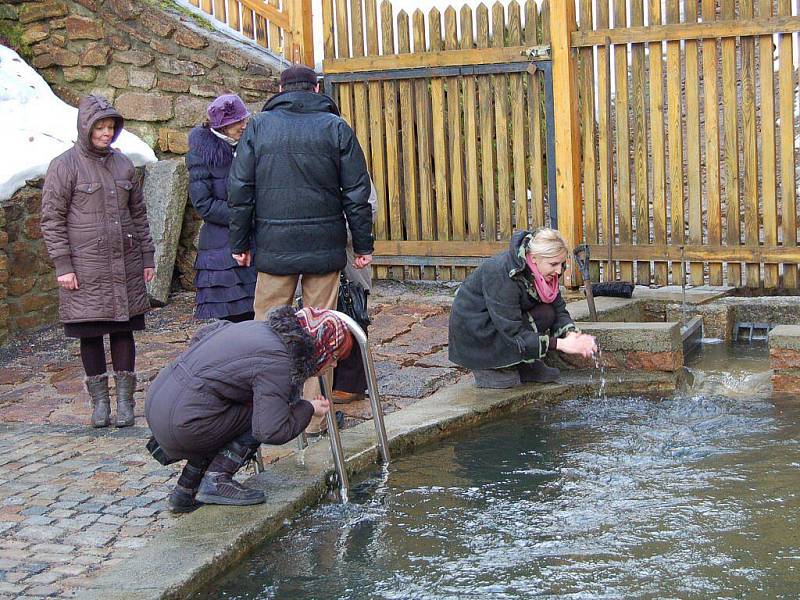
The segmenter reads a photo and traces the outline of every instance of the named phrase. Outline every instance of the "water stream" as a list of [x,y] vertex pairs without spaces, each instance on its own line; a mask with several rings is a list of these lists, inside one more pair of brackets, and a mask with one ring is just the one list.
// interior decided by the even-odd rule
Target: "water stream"
[[670,397],[605,397],[603,392],[545,408],[532,408],[392,461],[388,470],[379,470],[351,486],[352,498],[348,505],[324,504],[301,514],[275,539],[264,545],[202,598],[268,599],[442,598],[797,598],[800,590],[800,402],[769,396],[766,350],[734,350],[706,343],[692,366],[693,388]]

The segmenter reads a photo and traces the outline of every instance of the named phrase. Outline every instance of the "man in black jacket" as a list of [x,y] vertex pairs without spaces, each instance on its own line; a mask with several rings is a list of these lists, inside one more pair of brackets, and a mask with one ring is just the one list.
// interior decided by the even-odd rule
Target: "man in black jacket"
[[[281,92],[270,99],[259,114],[253,117],[238,145],[228,181],[228,202],[230,210],[230,244],[234,259],[241,265],[254,264],[258,273],[254,305],[255,319],[263,319],[270,308],[292,304],[298,278],[301,282],[304,305],[319,308],[336,309],[340,270],[346,266],[347,224],[352,234],[356,269],[371,264],[373,248],[371,209],[369,203],[370,183],[363,152],[353,131],[340,116],[333,100],[319,92],[316,72],[302,65],[294,65],[281,73]],[[249,241],[252,232],[255,240],[255,255],[251,257]]]

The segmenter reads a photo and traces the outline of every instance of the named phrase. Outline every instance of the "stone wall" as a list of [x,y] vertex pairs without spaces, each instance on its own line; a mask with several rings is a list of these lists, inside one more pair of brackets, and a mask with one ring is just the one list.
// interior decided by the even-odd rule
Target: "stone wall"
[[0,226],[3,232],[0,236],[0,261],[4,262],[0,267],[0,293],[0,343],[5,343],[17,332],[51,324],[57,320],[58,304],[57,284],[52,264],[48,257],[40,229],[41,210],[42,180],[38,180],[21,189],[0,206]]

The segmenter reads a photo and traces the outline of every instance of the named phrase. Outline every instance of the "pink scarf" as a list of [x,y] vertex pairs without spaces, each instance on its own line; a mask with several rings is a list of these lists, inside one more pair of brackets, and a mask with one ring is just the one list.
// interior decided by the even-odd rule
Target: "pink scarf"
[[559,292],[558,276],[553,276],[548,280],[539,271],[533,256],[526,253],[525,260],[533,276],[534,285],[537,293],[541,301],[548,304],[553,303]]

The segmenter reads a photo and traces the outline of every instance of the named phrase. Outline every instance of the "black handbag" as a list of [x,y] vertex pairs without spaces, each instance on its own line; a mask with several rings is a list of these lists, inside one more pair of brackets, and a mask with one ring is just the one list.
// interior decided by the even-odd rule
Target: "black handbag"
[[340,283],[338,294],[337,310],[349,316],[353,319],[365,330],[371,322],[368,314],[367,303],[367,297],[369,293],[363,286],[358,283],[350,281],[344,273],[340,273]]

